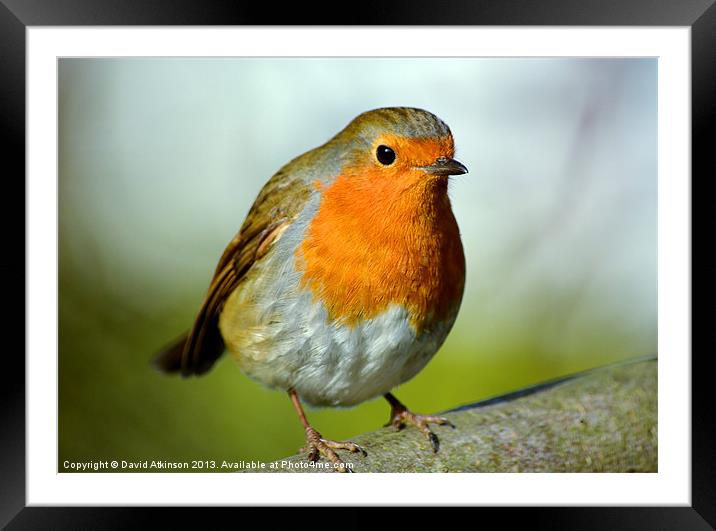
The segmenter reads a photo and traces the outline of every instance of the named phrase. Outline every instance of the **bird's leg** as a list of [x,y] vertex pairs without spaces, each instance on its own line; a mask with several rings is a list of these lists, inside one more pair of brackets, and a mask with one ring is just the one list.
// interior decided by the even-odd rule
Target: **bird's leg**
[[309,460],[313,462],[317,461],[322,453],[331,463],[335,464],[335,470],[339,472],[352,472],[338,456],[335,450],[347,450],[354,453],[361,453],[366,456],[365,450],[357,444],[350,442],[342,442],[329,440],[322,438],[321,434],[311,426],[307,419],[299,398],[295,390],[291,388],[288,393],[301,422],[305,429],[306,433],[307,444],[306,448],[298,451],[302,452],[307,451]]
[[391,414],[389,422],[386,426],[391,425],[398,430],[403,429],[407,424],[411,424],[418,428],[430,442],[434,452],[439,451],[439,438],[429,429],[429,424],[447,425],[455,429],[454,424],[444,417],[424,415],[416,414],[412,412],[393,395],[387,392],[384,396],[391,406]]

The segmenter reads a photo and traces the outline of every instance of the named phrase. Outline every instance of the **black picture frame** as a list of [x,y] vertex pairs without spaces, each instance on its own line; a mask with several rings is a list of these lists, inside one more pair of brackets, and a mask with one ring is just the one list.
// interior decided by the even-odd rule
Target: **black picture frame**
[[[0,0],[0,105],[4,130],[9,132],[4,142],[5,198],[24,198],[25,148],[25,32],[28,26],[134,25],[274,25],[293,24],[428,25],[683,26],[691,27],[692,77],[692,172],[692,184],[698,181],[699,197],[709,197],[707,189],[714,177],[711,145],[716,121],[716,13],[715,0],[570,0],[514,1],[464,0],[441,4],[427,1],[368,3],[351,12],[351,20],[340,20],[336,4],[283,3],[280,8],[265,4],[212,1],[160,0],[133,3],[116,0]],[[190,512],[185,509],[137,508],[25,507],[25,361],[6,340],[2,368],[0,440],[0,525],[8,525],[8,529],[125,529],[139,525],[169,527],[174,519],[181,527],[208,526],[210,516],[223,518],[235,509],[199,509]],[[710,374],[706,367],[709,347],[700,351],[692,347],[692,507],[481,508],[500,519],[500,526],[526,520],[533,529],[713,529],[716,524],[716,442],[710,429],[715,421],[708,393]],[[386,525],[394,518],[350,508],[350,513],[332,514],[339,509],[322,509],[321,521],[364,529],[379,519]],[[24,278],[26,265],[23,251],[22,260],[8,252],[2,268],[8,278]],[[713,267],[710,275],[692,275],[700,281],[697,300],[709,301],[714,294]],[[12,200],[6,200],[5,217],[6,236],[18,232],[16,213],[10,216]],[[422,518],[420,509],[399,515],[401,526],[409,516]],[[14,308],[13,315],[24,320],[25,312]],[[11,184],[22,187],[15,195],[10,191]],[[702,226],[692,214],[694,228]],[[706,345],[715,344],[712,334]],[[251,515],[242,515],[245,523]]]

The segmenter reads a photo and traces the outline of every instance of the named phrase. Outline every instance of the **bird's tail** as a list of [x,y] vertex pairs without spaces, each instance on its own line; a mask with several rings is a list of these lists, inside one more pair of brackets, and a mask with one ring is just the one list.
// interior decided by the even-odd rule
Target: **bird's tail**
[[168,374],[181,373],[183,377],[194,376],[199,376],[209,371],[224,352],[224,343],[217,327],[211,334],[206,334],[197,341],[188,333],[183,335],[165,348],[152,360],[152,365],[161,372]]
[[152,365],[161,372],[169,374],[180,372],[182,369],[182,362],[184,349],[188,338],[188,334],[184,334],[165,348],[152,360]]

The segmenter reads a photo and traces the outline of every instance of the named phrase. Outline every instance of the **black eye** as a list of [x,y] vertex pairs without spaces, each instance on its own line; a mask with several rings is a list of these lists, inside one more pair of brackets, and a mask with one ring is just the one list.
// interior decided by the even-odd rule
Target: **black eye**
[[390,147],[383,145],[379,145],[376,151],[376,156],[379,162],[384,165],[389,165],[393,163],[396,159],[396,155],[394,151]]

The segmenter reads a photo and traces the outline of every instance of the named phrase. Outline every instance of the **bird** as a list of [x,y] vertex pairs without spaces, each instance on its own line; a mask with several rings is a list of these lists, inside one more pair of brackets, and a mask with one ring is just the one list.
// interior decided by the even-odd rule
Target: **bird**
[[410,425],[417,427],[437,453],[440,441],[429,425],[455,426],[445,417],[413,413],[391,392],[423,369],[443,344],[457,317],[464,291],[466,263],[459,230],[448,193],[450,176],[466,174],[468,169],[454,158],[454,140],[448,124],[427,110],[409,107],[384,107],[363,112],[325,143],[291,160],[277,171],[261,189],[237,233],[224,250],[191,329],[154,357],[154,365],[164,373],[178,373],[186,377],[204,375],[226,351],[237,361],[241,371],[261,384],[287,393],[305,430],[307,459],[314,462],[323,457],[339,472],[351,472],[337,451],[367,454],[364,448],[352,442],[327,440],[308,420],[303,406],[347,408],[383,396],[390,406],[389,424],[399,430]]

